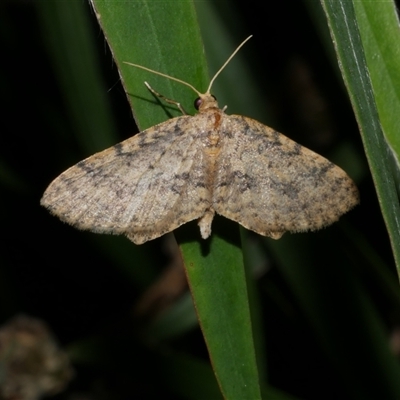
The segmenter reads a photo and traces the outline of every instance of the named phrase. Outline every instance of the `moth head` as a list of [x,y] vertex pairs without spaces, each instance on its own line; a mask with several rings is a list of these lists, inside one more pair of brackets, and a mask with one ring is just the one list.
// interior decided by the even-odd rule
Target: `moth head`
[[218,105],[216,97],[214,95],[206,93],[207,94],[202,94],[198,97],[196,99],[194,102],[194,106],[196,110],[200,111],[200,112],[210,108],[218,108]]

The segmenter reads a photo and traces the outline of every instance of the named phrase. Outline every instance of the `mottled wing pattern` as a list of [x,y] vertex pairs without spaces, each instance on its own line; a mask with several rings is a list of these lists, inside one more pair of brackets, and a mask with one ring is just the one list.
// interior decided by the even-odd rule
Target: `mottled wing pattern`
[[200,217],[210,205],[210,196],[205,187],[205,171],[203,155],[199,146],[199,129],[187,127],[193,123],[193,117],[183,116],[164,122],[102,152],[96,154],[80,162],[63,173],[50,184],[43,196],[41,203],[62,220],[78,228],[101,233],[126,234],[134,243],[140,244],[169,232],[187,222]]
[[247,228],[265,236],[280,238],[285,231],[296,232],[319,229],[332,223],[358,203],[358,190],[346,173],[329,161],[277,132],[252,119],[236,115],[225,115],[221,126],[222,144],[216,167],[217,174],[215,178],[213,193],[213,207],[217,213],[235,221]]

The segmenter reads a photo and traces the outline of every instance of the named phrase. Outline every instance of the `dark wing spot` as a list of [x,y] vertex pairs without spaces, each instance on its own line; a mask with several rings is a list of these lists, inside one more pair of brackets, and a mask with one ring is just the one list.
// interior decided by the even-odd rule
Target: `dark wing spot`
[[121,155],[122,153],[122,151],[123,147],[121,143],[119,143],[113,146],[116,156],[117,155]]

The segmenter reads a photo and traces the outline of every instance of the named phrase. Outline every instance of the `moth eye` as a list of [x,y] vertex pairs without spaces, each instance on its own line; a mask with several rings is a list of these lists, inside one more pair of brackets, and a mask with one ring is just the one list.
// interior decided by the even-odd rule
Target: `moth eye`
[[[199,110],[201,103],[202,105],[202,100],[199,96],[194,102],[194,106],[196,110]],[[210,96],[215,100],[217,100],[215,96],[213,95]]]
[[199,108],[202,102],[202,100],[199,96],[198,98],[196,98],[194,102],[194,106],[196,110],[199,110]]

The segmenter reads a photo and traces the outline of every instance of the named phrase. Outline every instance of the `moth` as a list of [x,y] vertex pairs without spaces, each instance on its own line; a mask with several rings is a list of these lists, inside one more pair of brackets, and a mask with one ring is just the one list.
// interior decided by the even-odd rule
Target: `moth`
[[175,117],[148,129],[112,147],[91,156],[65,171],[50,184],[41,200],[41,204],[62,220],[77,228],[98,233],[123,234],[136,244],[141,244],[165,234],[192,220],[197,220],[202,238],[207,239],[211,233],[211,225],[215,213],[222,215],[261,235],[278,239],[287,231],[294,232],[313,231],[332,224],[359,202],[358,190],[353,182],[343,170],[326,159],[257,121],[241,115],[227,115],[211,93],[212,83],[249,37],[238,47],[212,79],[206,92],[202,93],[186,82],[135,64],[126,63],[188,85],[198,96],[196,103],[198,114]]

